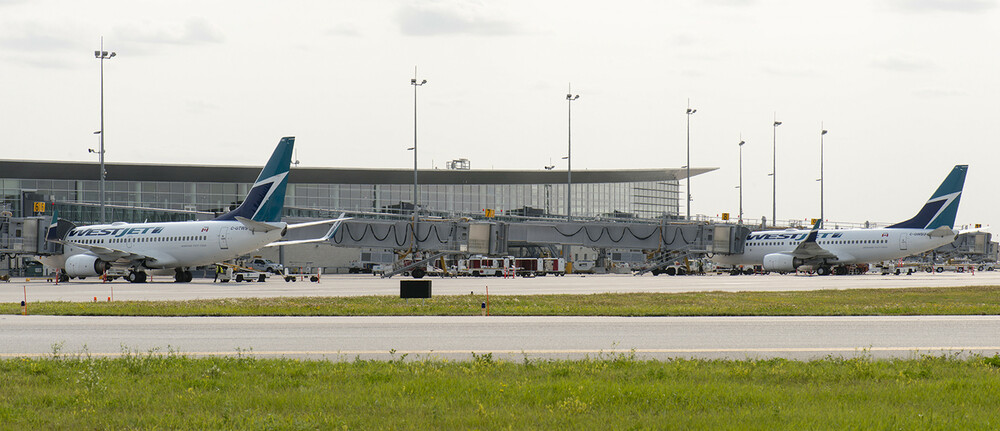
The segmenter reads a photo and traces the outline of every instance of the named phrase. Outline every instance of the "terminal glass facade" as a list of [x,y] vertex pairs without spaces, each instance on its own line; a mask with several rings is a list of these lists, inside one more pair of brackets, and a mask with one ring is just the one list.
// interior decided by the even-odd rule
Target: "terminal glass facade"
[[[228,211],[241,203],[260,167],[119,164],[110,168],[106,188],[106,220],[134,222],[205,219]],[[479,171],[433,170],[420,172],[419,202],[421,213],[438,216],[482,216],[485,210],[493,210],[496,216],[565,217],[567,213],[565,173],[554,171]],[[414,205],[412,171],[365,169],[306,168],[292,170],[286,192],[285,216],[325,217],[338,212],[410,214]],[[55,203],[61,218],[88,225],[99,220],[100,182],[96,179],[97,165],[88,163],[0,161],[0,210],[8,210],[17,216],[32,215],[33,202]],[[678,216],[681,197],[677,169],[585,171],[573,174],[571,215],[575,217],[661,218]],[[51,205],[47,205],[45,214],[51,214]]]
[[[171,221],[193,219],[195,211],[222,213],[241,202],[249,187],[250,183],[160,182],[106,181],[107,220],[136,222],[147,221]],[[549,216],[557,217],[566,215],[566,184],[431,184],[420,186],[419,204],[424,211],[440,214],[478,215],[487,209],[494,209],[499,216],[527,207]],[[628,217],[653,218],[678,214],[679,194],[677,181],[573,184],[573,217],[593,217],[617,215]],[[286,193],[286,216],[323,216],[327,212],[377,212],[412,204],[412,185],[387,184],[289,184]],[[2,179],[2,206],[17,214],[21,214],[21,192],[28,191],[43,196],[45,201],[58,203],[60,217],[79,222],[93,223],[99,220],[99,180]]]
[[[435,185],[420,185],[419,205],[426,211],[459,215],[480,214],[487,209],[494,209],[498,215],[528,207],[553,216],[566,215],[566,184],[473,184]],[[637,182],[633,183],[611,183],[573,184],[573,216],[596,217],[615,213],[647,218],[678,214],[678,187],[676,182]],[[403,203],[412,203],[412,185],[384,184],[364,185],[312,184],[290,184],[286,196],[286,206],[297,208],[331,208],[349,211],[376,211]]]

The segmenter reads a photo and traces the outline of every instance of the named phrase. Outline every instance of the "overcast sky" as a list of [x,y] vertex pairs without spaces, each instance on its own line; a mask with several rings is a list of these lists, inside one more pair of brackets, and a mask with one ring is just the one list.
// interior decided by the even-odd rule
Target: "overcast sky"
[[96,161],[86,150],[98,146],[100,62],[93,57],[104,36],[104,48],[118,55],[105,63],[105,117],[107,160],[113,162],[261,165],[281,136],[295,135],[299,159],[305,167],[412,168],[413,76],[429,81],[419,89],[419,167],[441,167],[452,158],[470,158],[473,169],[540,169],[551,162],[565,170],[568,85],[581,98],[573,103],[573,169],[677,168],[685,164],[685,109],[690,98],[692,166],[721,168],[692,181],[694,214],[738,213],[738,143],[743,137],[744,212],[747,218],[771,217],[772,120],[784,122],[777,130],[778,219],[819,217],[820,123],[826,128],[826,215],[828,220],[894,222],[911,217],[955,164],[971,164],[958,222],[1000,225],[994,171],[998,157],[996,124],[1000,114],[1000,19],[997,0],[850,0],[834,2],[765,0],[643,1],[598,2],[519,0],[497,1],[106,1],[0,0],[0,112],[5,132],[2,159]]

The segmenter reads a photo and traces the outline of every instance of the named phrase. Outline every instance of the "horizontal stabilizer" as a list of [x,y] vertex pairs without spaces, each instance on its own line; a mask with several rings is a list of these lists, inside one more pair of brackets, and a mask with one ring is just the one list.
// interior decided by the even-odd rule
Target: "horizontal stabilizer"
[[253,232],[267,232],[275,230],[282,229],[284,226],[278,226],[263,222],[257,222],[241,216],[236,216],[235,219],[248,228]]
[[320,225],[325,224],[336,223],[339,227],[339,223],[351,219],[351,217],[345,217],[346,213],[342,213],[339,218],[335,219],[331,219],[315,221],[301,223],[289,224],[288,227],[290,230],[305,227]]
[[328,231],[323,237],[303,240],[280,241],[269,244],[264,247],[291,245],[322,242],[330,240],[339,228],[343,221],[351,218],[347,217],[344,217],[346,213],[342,213],[340,218],[336,219],[302,223],[288,226],[291,229],[301,227],[318,225],[328,223],[332,223],[332,225]]
[[947,226],[941,226],[936,228],[928,234],[931,238],[942,237],[955,236],[959,233],[955,231]]

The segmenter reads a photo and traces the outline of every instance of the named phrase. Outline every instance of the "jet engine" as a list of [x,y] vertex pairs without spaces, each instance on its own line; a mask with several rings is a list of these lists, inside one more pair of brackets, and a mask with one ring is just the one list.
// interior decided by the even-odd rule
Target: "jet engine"
[[783,253],[772,253],[764,256],[763,261],[763,266],[765,270],[779,272],[794,272],[798,266],[802,265],[801,259],[797,259],[791,255]]
[[66,259],[66,274],[70,276],[77,277],[99,276],[111,268],[111,263],[106,261],[100,260],[97,256],[86,254],[77,254]]

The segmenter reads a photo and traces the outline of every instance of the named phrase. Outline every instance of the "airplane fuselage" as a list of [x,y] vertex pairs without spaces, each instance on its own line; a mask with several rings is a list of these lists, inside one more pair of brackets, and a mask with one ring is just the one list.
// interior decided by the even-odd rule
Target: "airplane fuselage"
[[[87,247],[103,247],[121,251],[122,257],[127,258],[126,253],[147,257],[141,260],[141,266],[152,269],[175,268],[187,268],[206,265],[231,259],[258,249],[281,238],[284,229],[277,229],[266,232],[252,230],[238,221],[212,221],[201,221],[146,223],[119,223],[78,227],[71,230],[65,238],[64,254],[39,258],[44,264],[54,267],[65,267],[65,260],[71,256],[88,252]],[[272,223],[284,227],[285,223]]]
[[[825,264],[834,265],[878,262],[896,259],[924,252],[951,243],[955,237],[951,235],[931,237],[930,230],[920,229],[863,229],[819,230],[816,241],[819,246],[833,253],[837,257],[825,259]],[[756,231],[747,236],[743,254],[717,255],[712,259],[720,264],[731,265],[761,265],[766,255],[774,253],[790,253],[809,235],[809,230],[788,230],[778,231]]]

